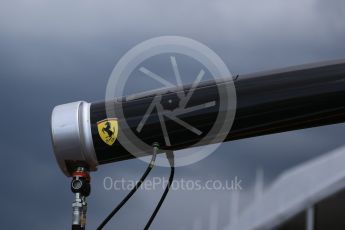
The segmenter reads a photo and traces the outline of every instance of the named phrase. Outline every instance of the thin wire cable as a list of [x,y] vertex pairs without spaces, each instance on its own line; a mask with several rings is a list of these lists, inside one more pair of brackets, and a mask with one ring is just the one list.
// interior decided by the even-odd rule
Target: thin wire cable
[[154,143],[153,146],[153,154],[149,165],[144,173],[140,179],[136,184],[135,186],[127,195],[102,222],[97,229],[97,230],[101,230],[111,219],[123,206],[131,197],[137,190],[141,185],[154,166],[155,161],[158,150],[159,145],[156,143]]
[[157,214],[166,197],[168,193],[174,178],[174,173],[175,169],[174,164],[174,155],[172,151],[167,151],[169,152],[166,152],[167,157],[170,164],[170,174],[167,186],[164,191],[164,192],[155,209],[145,227],[144,230],[148,230],[153,221]]

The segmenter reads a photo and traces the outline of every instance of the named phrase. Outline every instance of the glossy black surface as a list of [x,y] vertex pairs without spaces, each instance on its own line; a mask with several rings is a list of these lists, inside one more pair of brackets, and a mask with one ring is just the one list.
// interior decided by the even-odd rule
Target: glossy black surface
[[[345,61],[337,61],[337,62],[303,66],[276,71],[238,76],[235,81],[237,96],[237,107],[235,119],[231,130],[227,136],[226,141],[312,127],[344,122],[345,118]],[[213,125],[219,109],[219,97],[216,82],[203,82],[192,97],[190,106],[199,104],[212,100],[216,100],[217,106],[212,107],[180,116],[180,118],[206,133]],[[91,121],[94,144],[100,164],[132,158],[132,155],[128,153],[118,141],[112,146],[108,146],[99,138],[96,123],[106,117],[104,102],[91,104]],[[152,100],[152,95],[127,101],[124,97],[121,102],[115,101],[111,103],[123,103],[125,119],[129,126],[134,131]],[[171,147],[163,146],[161,147],[175,150],[188,147],[200,140],[204,135],[199,136],[194,134],[172,121],[167,121],[167,128],[172,141]],[[153,114],[149,119],[147,124],[138,136],[147,143],[159,142],[164,143],[160,124],[157,115]],[[174,97],[174,92],[168,92],[166,97]],[[188,91],[188,86],[183,90]],[[120,120],[120,125],[124,121]],[[220,84],[228,84],[224,82]]]

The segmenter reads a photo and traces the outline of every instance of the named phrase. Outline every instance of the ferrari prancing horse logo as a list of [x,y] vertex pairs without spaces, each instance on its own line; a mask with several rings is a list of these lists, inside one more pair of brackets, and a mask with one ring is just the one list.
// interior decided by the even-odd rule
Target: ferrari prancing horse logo
[[116,118],[110,118],[97,122],[97,126],[99,135],[101,138],[107,145],[112,146],[114,143],[117,137],[118,133],[118,122]]

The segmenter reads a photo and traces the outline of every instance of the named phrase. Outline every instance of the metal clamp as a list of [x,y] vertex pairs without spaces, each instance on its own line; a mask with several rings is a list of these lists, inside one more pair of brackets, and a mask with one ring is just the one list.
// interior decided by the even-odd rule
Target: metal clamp
[[91,189],[90,184],[90,177],[88,171],[83,167],[78,167],[76,171],[73,172],[73,178],[71,182],[71,191],[75,194],[75,198],[73,203],[72,204],[72,230],[80,229],[81,230],[85,229],[86,222],[86,218],[87,206],[86,199],[90,194]]

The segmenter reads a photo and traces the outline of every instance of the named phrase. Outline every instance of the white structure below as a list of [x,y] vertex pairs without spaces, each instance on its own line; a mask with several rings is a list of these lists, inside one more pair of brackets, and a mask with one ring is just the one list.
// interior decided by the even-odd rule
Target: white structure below
[[[343,147],[296,167],[284,173],[264,192],[260,198],[255,200],[253,204],[246,208],[241,215],[239,215],[237,221],[226,228],[230,230],[261,230],[273,229],[301,212],[308,210],[307,214],[311,215],[314,205],[325,198],[332,195],[345,188],[345,147]],[[309,216],[306,228],[309,230],[313,230],[313,223]]]

